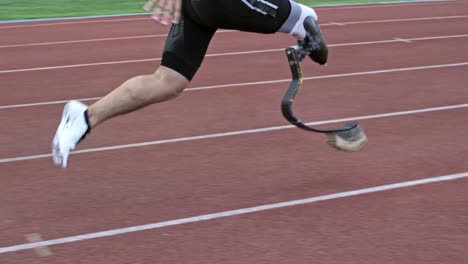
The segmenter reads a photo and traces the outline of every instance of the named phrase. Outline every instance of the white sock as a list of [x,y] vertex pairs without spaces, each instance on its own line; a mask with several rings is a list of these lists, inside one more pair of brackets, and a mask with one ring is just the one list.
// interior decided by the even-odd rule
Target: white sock
[[306,35],[306,31],[303,24],[306,17],[311,16],[313,16],[315,20],[318,20],[317,15],[313,9],[309,7],[299,4],[301,8],[301,14],[299,19],[296,23],[292,30],[288,33],[300,40],[304,39]]
[[289,16],[285,22],[278,31],[281,32],[287,33],[295,37],[299,40],[304,39],[306,35],[306,31],[303,25],[303,23],[306,17],[311,16],[316,20],[318,19],[316,14],[314,10],[310,7],[300,4],[290,0],[291,6],[291,12]]

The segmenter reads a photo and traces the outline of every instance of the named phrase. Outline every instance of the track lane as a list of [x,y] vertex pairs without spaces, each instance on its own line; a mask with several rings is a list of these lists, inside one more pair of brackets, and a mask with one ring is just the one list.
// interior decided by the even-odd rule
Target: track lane
[[[327,263],[353,262],[357,259],[362,263],[395,263],[417,263],[440,262],[461,263],[466,259],[465,243],[466,239],[462,234],[468,231],[465,224],[467,211],[464,206],[467,197],[462,195],[463,189],[468,183],[466,179],[450,182],[438,183],[317,203],[210,221],[166,228],[114,237],[56,246],[52,247],[56,255],[46,259],[50,263],[65,263],[71,259],[76,263],[129,263],[149,262],[154,263],[188,262],[193,263],[219,262],[228,263],[269,263],[273,260],[277,263],[308,263],[312,260]],[[30,262],[37,260],[32,251],[9,254],[5,263]],[[79,260],[75,260],[77,255],[82,256]]]
[[[110,41],[75,43],[68,43],[60,45],[47,46],[33,46],[1,48],[2,52],[0,56],[0,71],[5,70],[25,69],[42,67],[119,61],[160,58],[164,43],[164,38],[151,38],[129,39]],[[374,23],[324,28],[324,32],[330,44],[351,43],[390,40],[397,38],[409,38],[460,35],[468,34],[466,27],[468,21],[468,17],[450,21],[451,27],[446,27],[447,20],[411,21],[382,24],[380,30],[372,30]],[[208,51],[209,54],[218,54],[230,52],[257,50],[279,49],[279,53],[283,52],[284,48],[294,44],[293,38],[283,34],[263,35],[261,39],[253,42],[244,40],[249,39],[255,39],[258,35],[251,33],[237,32],[220,33],[215,36]]]
[[[5,218],[11,222],[5,225],[6,232],[2,239],[2,246],[21,242],[22,234],[38,232],[47,239],[184,217],[201,214],[326,194],[427,177],[427,175],[443,175],[467,170],[462,153],[466,153],[468,149],[452,139],[467,137],[462,121],[467,110],[463,109],[411,116],[369,120],[363,122],[373,142],[363,151],[352,154],[335,152],[323,143],[323,139],[298,130],[280,131],[227,138],[143,148],[138,151],[121,150],[112,152],[92,153],[73,157],[75,165],[69,168],[65,175],[47,162],[39,160],[22,162],[21,166],[5,165],[10,173],[4,177],[6,191],[0,194],[5,202],[15,197],[16,204],[7,202]],[[424,129],[435,123],[439,125],[431,130]],[[333,161],[340,161],[339,166]],[[180,167],[182,161],[186,164]]]
[[[80,145],[80,149],[183,137],[281,125],[287,124],[279,111],[279,105],[285,89],[286,83],[271,84],[188,92],[176,100],[153,106],[135,113],[117,118],[99,127]],[[297,116],[306,121],[321,120],[415,109],[439,106],[468,103],[468,92],[460,88],[468,79],[464,73],[468,66],[452,68],[412,71],[305,81],[294,107]],[[9,125],[2,128],[0,158],[50,153],[51,138],[58,123],[62,105],[54,105],[19,109],[3,109],[0,121]],[[454,84],[447,84],[446,80],[451,80]],[[55,115],[57,118],[42,118]],[[11,116],[16,116],[15,121],[11,120]],[[18,133],[18,131],[28,131],[28,133]]]
[[[140,74],[151,73],[159,62],[146,62],[130,64],[110,65],[103,67],[90,67],[52,70],[54,71],[22,73],[0,74],[4,91],[10,96],[0,98],[0,105],[5,105],[67,99],[72,98],[83,98],[101,96],[131,77]],[[332,47],[328,67],[319,67],[311,63],[304,63],[304,72],[312,72],[314,76],[384,69],[400,67],[427,65],[433,65],[435,61],[441,64],[466,61],[467,55],[464,48],[465,41],[462,37],[457,39],[444,39],[421,41],[410,43],[402,42],[373,45],[367,45]],[[290,74],[286,63],[277,64],[279,61],[286,62],[283,52],[271,52],[273,53],[249,54],[232,56],[208,57],[190,86],[193,87],[217,84],[225,84],[273,79],[290,79]],[[33,93],[23,87],[34,87]],[[357,65],[351,64],[352,60],[362,62]],[[445,49],[444,52],[434,53],[434,50]],[[391,50],[393,53],[382,53],[382,50]],[[426,54],[431,54],[431,56],[420,56],[419,52]],[[255,63],[246,63],[246,61],[254,61]],[[450,49],[445,48],[449,45]]]

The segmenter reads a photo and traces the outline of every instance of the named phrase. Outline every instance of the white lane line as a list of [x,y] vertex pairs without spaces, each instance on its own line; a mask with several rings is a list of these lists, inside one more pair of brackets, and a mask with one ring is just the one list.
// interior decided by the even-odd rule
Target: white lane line
[[392,190],[405,188],[433,183],[438,183],[447,181],[451,181],[468,177],[468,172],[451,174],[440,176],[377,186],[330,194],[289,201],[261,205],[233,210],[195,216],[141,225],[127,227],[91,233],[48,240],[32,243],[14,245],[0,248],[0,254],[38,248],[87,240],[126,234],[131,233],[173,226],[180,225],[236,216],[258,212],[309,204],[325,201],[362,195]]
[[[168,34],[155,34],[153,35],[130,36],[124,37],[102,38],[93,39],[75,40],[69,40],[49,42],[30,43],[16,44],[4,45],[0,45],[0,48],[10,48],[21,47],[38,46],[53,45],[70,44],[92,42],[108,41],[149,38],[164,37]],[[402,19],[382,20],[365,21],[343,22],[333,22],[325,23],[320,25],[321,27],[332,26],[340,26],[360,24],[386,23],[399,22],[415,21],[434,20],[451,19],[468,18],[468,14],[464,16],[449,16],[433,17],[411,18]],[[222,33],[237,32],[239,31],[233,30],[218,30],[217,33]]]
[[[462,2],[455,0],[405,0],[401,1],[393,1],[377,2],[365,3],[333,4],[329,4],[319,5],[320,11],[337,10],[355,9],[374,8],[384,8],[395,7],[399,8],[402,7],[422,5],[422,4],[427,5],[455,4],[459,4]],[[316,6],[311,6],[314,7]]]
[[92,15],[86,16],[64,17],[38,18],[25,19],[7,20],[0,20],[0,29],[2,25],[19,25],[23,24],[26,25],[30,25],[35,23],[58,22],[70,22],[72,23],[76,21],[104,20],[105,19],[111,20],[112,19],[116,19],[116,20],[128,17],[133,18],[137,18],[150,15],[150,13],[139,12],[137,13],[115,14],[105,15]]
[[[9,70],[0,70],[0,74],[14,73],[35,71],[50,70],[73,68],[108,65],[121,64],[135,63],[148,62],[160,61],[162,58],[149,58],[147,59],[126,60],[120,61],[113,61],[92,63],[78,64],[65,65],[55,66],[42,67],[28,68]],[[256,50],[248,51],[232,52],[220,53],[208,54],[204,57],[212,57],[229,56],[242,55],[262,53],[266,53],[280,51],[285,49],[269,49],[265,50]]]
[[[402,38],[392,38],[394,39],[376,41],[358,42],[350,43],[334,44],[330,44],[329,47],[336,47],[349,46],[370,45],[379,44],[394,43],[401,42]],[[441,36],[423,37],[405,38],[405,42],[421,41],[436,40],[452,39],[457,38],[464,38],[468,37],[468,34],[462,34],[460,35],[453,35]],[[281,50],[285,50],[283,49],[277,49],[278,51]]]
[[385,23],[401,22],[416,21],[438,20],[451,19],[453,19],[468,18],[468,15],[458,15],[456,16],[450,16],[430,17],[414,18],[400,19],[396,19],[378,20],[364,21],[346,22],[334,22],[335,24],[332,24],[332,23],[320,25],[321,27],[324,26],[335,25],[338,23],[342,25],[351,25],[364,24]]
[[412,43],[412,41],[410,40],[405,39],[401,38],[394,38],[394,40],[406,43]]
[[84,43],[89,42],[96,42],[107,41],[120,40],[139,39],[148,38],[165,37],[168,35],[166,34],[155,34],[153,35],[147,35],[135,36],[121,37],[105,38],[87,39],[75,40],[61,41],[47,42],[29,43],[6,45],[4,45],[0,46],[0,48],[26,47],[35,46],[55,45],[62,44]]
[[343,26],[346,24],[344,23],[334,22],[330,22],[328,23],[319,25],[322,27],[327,26]]
[[[108,65],[123,64],[134,63],[149,62],[158,61],[162,58],[149,58],[147,59],[126,60],[120,61],[114,61],[102,62],[79,64],[75,64],[55,66],[40,67],[26,68],[6,70],[0,70],[0,74],[4,74],[26,72],[37,71],[62,69],[83,67],[98,66]],[[217,53],[207,54],[206,57],[234,56],[239,55],[244,55],[275,52],[286,50],[283,48],[279,48],[278,49],[274,49],[256,50],[235,52]],[[396,43],[402,41],[394,39],[390,39],[388,40],[372,41],[360,42],[348,43],[334,44],[330,44],[329,47],[338,47],[349,46],[368,45],[390,43]],[[406,38],[407,41],[419,41],[436,40],[458,38],[463,38],[468,37],[468,34],[461,34],[463,35],[458,35],[438,36],[428,37]]]
[[[71,154],[78,154],[99,152],[148,146],[165,144],[209,139],[259,133],[295,128],[293,125],[284,125],[280,126],[268,127],[262,128],[219,133],[195,136],[153,141],[149,141],[137,143],[110,146],[78,150],[75,151]],[[377,114],[372,115],[358,116],[345,118],[312,122],[306,123],[307,125],[314,126],[351,121],[366,120],[370,119],[383,118],[422,113],[448,110],[464,108],[468,107],[468,103],[466,104],[453,105],[445,106],[402,111]],[[6,163],[47,158],[51,157],[51,154],[38,154],[40,155],[35,155],[15,157],[0,159],[0,163]]]
[[[122,40],[139,39],[150,38],[165,37],[168,35],[166,34],[155,34],[151,35],[144,35],[136,36],[120,37],[104,38],[77,40],[60,41],[50,42],[28,43],[20,44],[6,45],[0,46],[0,48],[10,48],[18,47],[41,46],[51,45],[72,44],[81,43],[92,42],[96,42],[109,41]],[[215,33],[225,33],[234,32],[234,30],[220,30]]]
[[84,24],[95,23],[103,23],[124,22],[131,21],[146,20],[150,22],[151,22],[150,14],[149,16],[134,18],[110,19],[94,20],[79,21],[57,22],[50,23],[30,24],[15,25],[1,26],[0,25],[0,30],[4,29],[17,28],[38,27],[46,27],[60,25]]
[[[28,107],[41,106],[48,105],[63,104],[69,101],[70,99],[68,100],[50,101],[44,102],[30,103],[20,104],[10,105],[6,105],[0,106],[0,110],[3,109],[17,108]],[[87,98],[75,99],[83,102],[100,100],[99,99],[103,97],[89,97],[91,98]],[[188,90],[190,89],[186,89],[186,91]]]
[[160,60],[160,58],[149,58],[147,59],[128,60],[120,61],[116,61],[102,62],[92,63],[76,64],[66,65],[54,66],[42,67],[28,68],[9,70],[2,70],[1,69],[0,74],[12,73],[27,72],[35,71],[50,70],[62,69],[73,68],[86,67],[93,66],[114,65],[121,64],[136,63],[147,62],[151,62]]
[[[468,62],[462,62],[460,63],[446,64],[432,65],[411,67],[399,68],[380,70],[369,71],[349,73],[335,74],[318,76],[306,77],[303,78],[304,81],[311,80],[324,79],[333,78],[348,77],[355,76],[368,75],[388,73],[400,72],[420,70],[436,69],[441,68],[459,67],[468,66]],[[207,86],[197,87],[186,89],[191,91],[213,89],[231,87],[257,85],[278,83],[289,82],[292,80],[290,79],[282,79],[278,80],[262,81],[252,82],[236,83],[228,84]]]
[[[463,62],[461,63],[421,66],[415,67],[399,68],[380,70],[369,71],[337,74],[317,76],[306,77],[302,78],[306,81],[311,80],[333,78],[346,77],[377,74],[408,71],[421,70],[441,68],[456,67],[467,66],[468,62]],[[268,84],[281,83],[290,82],[290,79],[280,79],[276,80],[261,81],[251,82],[235,83],[215,85],[194,87],[185,89],[184,93],[185,92],[225,88],[231,87],[248,86]],[[50,101],[44,102],[30,103],[20,104],[6,105],[0,106],[0,110],[5,109],[28,107],[41,106],[48,105],[63,104],[67,102],[72,99],[68,99],[66,100]],[[89,101],[93,101],[98,100],[102,97],[93,97],[87,98],[76,99],[84,102]]]

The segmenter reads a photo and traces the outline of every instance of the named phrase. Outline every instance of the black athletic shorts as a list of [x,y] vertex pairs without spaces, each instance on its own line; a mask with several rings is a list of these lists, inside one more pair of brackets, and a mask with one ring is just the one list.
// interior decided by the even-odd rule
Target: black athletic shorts
[[164,49],[161,64],[178,72],[191,81],[200,66],[206,53],[209,44],[213,36],[217,29],[230,29],[267,34],[275,33],[288,18],[291,8],[289,0],[183,0],[182,13],[181,18],[178,24],[173,24],[168,35]]

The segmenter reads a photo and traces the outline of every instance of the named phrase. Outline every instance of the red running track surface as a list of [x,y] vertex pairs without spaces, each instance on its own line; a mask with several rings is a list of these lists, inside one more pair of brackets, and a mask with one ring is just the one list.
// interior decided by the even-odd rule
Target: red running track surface
[[[69,169],[62,171],[52,166],[49,146],[63,106],[63,99],[100,97],[131,76],[154,71],[167,29],[156,25],[147,18],[138,17],[0,25],[0,80],[2,84],[0,102],[0,176],[0,263],[349,263],[464,263],[468,257],[468,217],[466,189],[468,185],[468,133],[466,129],[468,94],[466,90],[468,62],[468,1],[440,2],[317,8],[321,23],[330,45],[330,63],[326,68],[304,63],[305,83],[295,103],[296,114],[307,122],[333,120],[341,118],[359,118],[369,137],[369,145],[357,153],[339,153],[328,147],[322,136],[287,127],[279,111],[279,103],[288,82],[289,75],[283,50],[293,41],[286,35],[262,36],[246,33],[221,31],[215,36],[204,65],[190,87],[180,98],[111,120],[97,129],[79,146],[77,154],[70,157]],[[201,217],[190,223],[138,231],[143,225],[251,207],[267,204],[263,211],[203,221]],[[345,192],[395,183],[402,184],[394,189],[275,209],[277,203]],[[52,244],[46,248],[25,249],[31,233]],[[95,232],[116,230],[135,226],[135,231],[103,237]],[[408,181],[423,180],[419,186],[405,187]],[[85,234],[90,237],[73,242],[74,237]],[[141,142],[143,146],[126,145]],[[52,239],[63,239],[55,244]]]

